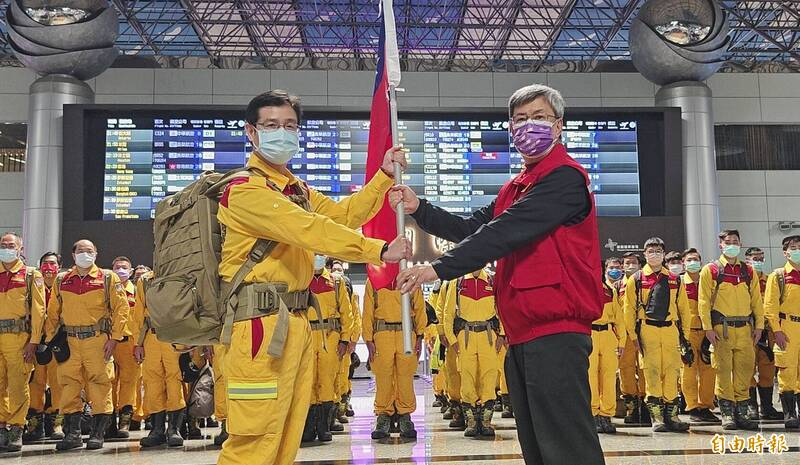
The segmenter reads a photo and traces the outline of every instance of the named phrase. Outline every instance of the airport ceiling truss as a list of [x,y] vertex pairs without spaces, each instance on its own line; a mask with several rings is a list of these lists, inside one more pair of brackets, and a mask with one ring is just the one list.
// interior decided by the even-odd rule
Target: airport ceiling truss
[[[379,29],[379,0],[111,0],[120,17],[120,35],[117,42],[125,60],[154,62],[158,66],[180,67],[187,63],[205,63],[218,67],[248,67],[367,70],[374,68]],[[394,6],[402,65],[407,70],[588,71],[629,67],[628,27],[644,0],[395,0]],[[732,40],[728,55],[728,70],[768,69],[800,70],[800,1],[719,1],[729,18]],[[0,64],[14,62],[0,17]],[[4,10],[9,0],[0,0]]]

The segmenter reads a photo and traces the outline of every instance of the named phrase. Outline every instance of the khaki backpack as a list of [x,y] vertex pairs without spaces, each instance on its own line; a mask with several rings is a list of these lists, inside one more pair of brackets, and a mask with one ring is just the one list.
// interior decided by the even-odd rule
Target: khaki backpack
[[[151,323],[156,330],[156,337],[163,342],[193,346],[229,343],[230,329],[232,318],[228,319],[225,304],[237,291],[253,267],[267,257],[278,243],[258,238],[247,259],[232,279],[227,295],[221,295],[221,282],[219,268],[224,233],[217,218],[220,197],[229,182],[235,178],[257,174],[266,178],[265,174],[253,168],[231,170],[227,173],[205,172],[195,181],[176,194],[167,197],[157,204],[154,222],[154,279],[148,283],[145,295]],[[277,191],[276,186],[267,179],[267,185]]]

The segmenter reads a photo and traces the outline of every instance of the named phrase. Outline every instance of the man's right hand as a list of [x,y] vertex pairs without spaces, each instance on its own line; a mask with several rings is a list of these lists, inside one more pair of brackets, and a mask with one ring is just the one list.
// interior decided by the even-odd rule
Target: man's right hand
[[782,331],[778,331],[774,333],[775,339],[775,344],[783,351],[787,350],[786,349],[787,344],[789,340],[788,336]]
[[458,342],[453,342],[450,346],[449,348],[453,350],[456,354],[459,354],[460,351],[459,344]]
[[412,255],[412,243],[404,236],[397,238],[389,244],[388,248],[381,256],[382,261],[389,263],[397,263],[404,259],[410,259]]
[[133,350],[133,355],[135,359],[138,364],[142,364],[144,359],[145,353],[144,347],[142,346],[135,346]]
[[367,341],[366,344],[369,353],[368,360],[371,365],[374,361],[375,351],[376,353],[375,343],[372,341]]
[[705,332],[707,338],[713,347],[716,343],[719,338],[719,337],[715,330],[709,330]]
[[412,189],[405,185],[399,185],[391,188],[389,192],[389,203],[396,212],[398,203],[403,202],[404,213],[409,215],[415,213],[419,207],[420,203],[419,199]]

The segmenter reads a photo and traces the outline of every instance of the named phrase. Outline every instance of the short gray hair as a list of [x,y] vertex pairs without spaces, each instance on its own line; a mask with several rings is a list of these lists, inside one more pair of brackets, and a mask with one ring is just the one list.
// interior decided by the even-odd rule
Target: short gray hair
[[561,93],[557,90],[545,85],[539,84],[533,84],[519,89],[513,93],[508,102],[509,112],[509,116],[513,116],[515,108],[526,104],[541,96],[545,97],[549,104],[553,109],[556,117],[561,118],[564,116],[565,103]]

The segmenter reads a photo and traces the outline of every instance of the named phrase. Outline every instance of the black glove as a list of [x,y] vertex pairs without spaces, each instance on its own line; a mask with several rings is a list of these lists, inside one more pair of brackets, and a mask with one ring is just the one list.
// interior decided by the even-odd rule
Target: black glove
[[685,339],[681,338],[680,349],[681,354],[681,358],[684,364],[691,367],[694,362],[694,353],[692,349],[690,344]]

